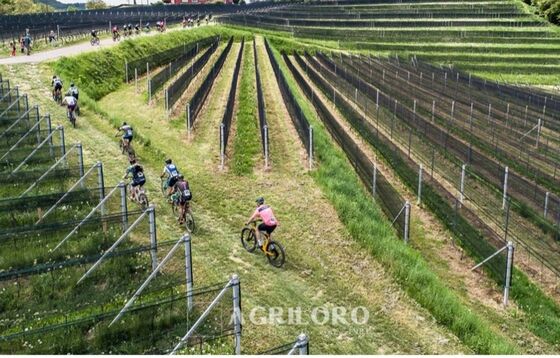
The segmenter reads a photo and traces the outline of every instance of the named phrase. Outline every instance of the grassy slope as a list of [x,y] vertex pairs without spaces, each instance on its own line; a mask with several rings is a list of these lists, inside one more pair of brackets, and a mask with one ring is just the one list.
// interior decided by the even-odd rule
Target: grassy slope
[[[325,30],[336,29],[338,40],[324,40],[305,38],[297,38],[298,48],[307,47],[308,49],[314,47],[331,50],[349,50],[357,52],[372,53],[384,56],[398,54],[402,56],[408,56],[413,54],[430,59],[431,53],[439,56],[433,61],[439,63],[452,63],[477,75],[495,80],[543,85],[556,85],[560,79],[557,69],[559,59],[556,55],[546,62],[550,65],[548,69],[542,67],[542,62],[534,63],[529,59],[514,62],[518,67],[512,67],[512,57],[518,57],[517,53],[521,49],[527,53],[537,53],[538,49],[534,49],[535,45],[528,43],[516,44],[516,40],[512,39],[503,44],[493,44],[483,39],[471,44],[465,44],[463,38],[445,37],[438,36],[421,41],[425,47],[432,47],[439,42],[445,41],[445,45],[420,53],[421,49],[416,49],[420,45],[414,37],[382,39],[378,38],[366,39],[368,30],[351,28],[347,29],[333,27]],[[478,48],[490,47],[501,52],[484,62],[478,58],[476,65],[457,57],[461,54],[468,56],[471,52],[471,46]],[[444,30],[489,31],[505,31],[498,27],[450,28]],[[527,13],[527,19],[542,19],[531,14],[530,9],[519,0],[511,0],[523,12]],[[559,27],[550,24],[546,26],[533,28],[550,32],[550,36],[556,36],[560,31]],[[364,41],[360,38],[345,38],[340,35],[349,31],[364,31]],[[262,29],[252,29],[252,30],[278,40],[278,32]],[[389,49],[379,49],[370,46],[376,43],[388,43],[396,47]],[[421,32],[423,36],[430,33],[431,28],[405,28]],[[527,28],[506,27],[508,32],[527,31]],[[556,48],[557,44],[549,45],[536,45],[540,48]],[[294,36],[289,32],[283,32],[282,37],[287,38]],[[282,40],[287,47],[294,48],[288,44],[294,40]],[[237,29],[245,29],[241,26],[230,26]],[[432,30],[442,31],[441,27]],[[411,46],[415,49],[406,49]]]
[[[321,164],[314,177],[333,205],[354,239],[361,243],[375,258],[384,264],[410,295],[431,312],[439,322],[447,326],[467,345],[477,353],[487,354],[512,353],[516,351],[514,344],[505,337],[490,329],[488,323],[481,317],[469,311],[429,268],[418,252],[400,242],[391,228],[382,218],[382,214],[378,207],[374,205],[341,150],[333,146],[326,134],[320,122],[315,116],[290,76],[287,77],[292,90],[296,92],[306,116],[312,120],[312,124],[315,128],[315,150]],[[284,73],[290,73],[282,62],[280,63]],[[277,58],[281,57],[276,53]]]
[[239,175],[248,174],[252,172],[258,154],[260,149],[260,134],[258,126],[258,113],[256,93],[256,89],[253,52],[251,43],[249,41],[245,47],[245,51],[243,61],[238,98],[238,110],[236,114],[235,124],[236,128],[233,149],[232,168],[233,172]]
[[[251,340],[258,330],[260,337],[275,337],[274,341],[290,340],[301,331],[309,332],[315,352],[346,353],[382,352],[427,353],[469,351],[450,334],[429,319],[430,314],[410,300],[386,274],[381,266],[359,250],[359,246],[351,241],[332,208],[297,161],[289,165],[283,163],[278,171],[270,173],[256,173],[244,179],[229,173],[217,173],[217,156],[215,136],[227,86],[231,78],[231,58],[229,75],[221,76],[209,98],[210,102],[195,131],[195,139],[190,143],[181,129],[182,119],[167,122],[160,108],[148,108],[142,102],[141,96],[135,96],[133,86],[126,86],[97,103],[84,96],[85,115],[79,119],[79,130],[67,130],[68,141],[83,141],[87,159],[102,159],[105,163],[107,183],[114,183],[125,168],[125,159],[119,155],[116,139],[110,137],[114,132],[114,126],[124,119],[130,120],[148,145],[137,147],[147,172],[149,196],[158,207],[159,238],[177,237],[180,233],[158,193],[157,177],[163,156],[170,154],[187,173],[194,189],[196,217],[202,229],[196,237],[193,249],[196,287],[223,279],[228,274],[235,271],[241,274],[245,313],[258,304],[302,307],[307,314],[312,307],[323,305],[366,306],[371,313],[370,323],[367,327],[305,326],[257,327],[245,324],[244,352],[251,352],[266,348],[270,343],[264,340]],[[252,207],[252,201],[259,192],[264,192],[276,208],[282,221],[277,237],[288,249],[288,265],[283,271],[271,270],[262,256],[250,256],[242,250],[237,238],[239,228]],[[63,118],[62,108],[54,108],[47,95],[50,69],[31,66],[13,67],[14,78],[17,72],[25,88],[58,118]],[[273,160],[295,160],[293,155],[278,155],[278,151],[297,154],[299,146],[288,134],[275,133],[285,137],[277,142],[285,144],[285,148],[273,147]],[[103,112],[102,108],[109,109],[106,117],[95,116],[91,110]],[[307,192],[306,202],[301,202],[299,191]],[[328,230],[323,229],[325,217],[330,224]],[[39,77],[32,79],[28,77],[38,73]],[[277,116],[278,120],[287,121],[285,117]],[[271,120],[271,125],[281,126]],[[182,148],[180,157],[177,148]]]

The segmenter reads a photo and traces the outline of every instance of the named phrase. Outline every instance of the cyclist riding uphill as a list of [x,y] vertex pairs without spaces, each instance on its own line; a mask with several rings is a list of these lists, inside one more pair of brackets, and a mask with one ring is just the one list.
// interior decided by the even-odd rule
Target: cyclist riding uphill
[[63,83],[61,79],[58,76],[54,75],[51,82],[51,86],[53,87],[53,99],[57,96],[55,95],[58,90],[62,93]]
[[116,136],[117,136],[122,130],[123,134],[122,138],[125,143],[129,145],[131,142],[133,138],[133,131],[132,127],[125,122],[123,122],[122,126],[118,128],[118,130]]
[[123,179],[127,179],[130,174],[132,177],[131,188],[132,186],[131,195],[132,200],[137,200],[137,194],[140,188],[145,184],[146,180],[143,171],[143,167],[137,163],[135,159],[130,160],[130,165],[127,169]]
[[168,197],[173,194],[175,184],[177,183],[180,174],[176,166],[173,164],[171,159],[168,159],[164,162],[166,163],[163,170],[162,175],[161,173],[160,178],[167,176],[167,180],[166,185],[168,189],[167,195]]
[[181,210],[179,221],[180,225],[184,224],[185,216],[185,211],[187,207],[187,203],[192,199],[192,195],[188,181],[185,180],[183,175],[179,174],[177,181],[174,186],[173,195],[174,196],[173,200],[178,202],[179,206]]
[[259,247],[262,247],[263,241],[261,238],[261,232],[267,233],[269,235],[274,231],[278,224],[271,207],[264,204],[264,197],[260,197],[256,199],[257,208],[251,217],[245,225],[249,225],[250,223],[260,219],[262,222],[258,227],[257,238]]
[[67,93],[67,95],[73,96],[77,101],[79,98],[79,91],[78,89],[73,82],[71,82],[70,87]]
[[77,101],[74,96],[68,95],[62,100],[61,106],[62,105],[66,104],[67,106],[67,110],[69,115],[74,112],[77,104]]

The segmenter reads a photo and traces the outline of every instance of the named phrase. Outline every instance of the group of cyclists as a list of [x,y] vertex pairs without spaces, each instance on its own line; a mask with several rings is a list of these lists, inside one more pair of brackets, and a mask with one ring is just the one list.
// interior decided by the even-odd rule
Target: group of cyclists
[[[192,198],[190,187],[188,182],[171,159],[166,159],[164,167],[160,177],[165,182],[164,189],[168,201],[179,208],[180,212],[178,222],[180,226],[185,224],[186,213],[189,211],[189,203]],[[259,220],[261,222],[257,227],[256,236],[259,247],[263,246],[263,234],[269,236],[276,228],[278,224],[271,207],[264,202],[264,198],[260,197],[256,199],[256,209],[246,224]],[[122,179],[127,179],[131,176],[130,191],[131,200],[138,202],[138,198],[140,194],[145,195],[143,188],[146,183],[146,177],[144,174],[144,170],[134,155],[129,156],[129,164]],[[64,98],[60,101],[61,105],[66,105],[70,117],[74,112],[78,105],[79,93],[77,86],[72,82]],[[123,144],[130,148],[134,135],[133,127],[125,122],[118,128],[117,136],[122,132],[122,138]],[[63,81],[55,74],[52,79],[52,88],[53,99],[57,100],[61,98],[63,87]]]
[[75,117],[76,113],[79,113],[78,101],[79,97],[79,91],[76,85],[71,81],[70,86],[64,97],[62,96],[63,90],[63,81],[56,75],[54,75],[51,82],[52,90],[52,94],[53,100],[62,105],[67,105],[67,116],[75,127]]
[[[134,34],[139,35],[142,29],[141,25],[137,23],[133,26],[130,22],[129,24],[124,24],[122,28],[122,32],[124,37],[132,36]],[[111,29],[112,33],[113,41],[120,40],[120,30],[118,25],[113,25]],[[162,32],[166,31],[166,25],[165,21],[156,21],[156,27],[157,31]],[[150,23],[148,22],[144,24],[143,29],[147,33],[151,31]],[[96,30],[92,30],[91,34],[93,39],[97,39],[97,34]]]

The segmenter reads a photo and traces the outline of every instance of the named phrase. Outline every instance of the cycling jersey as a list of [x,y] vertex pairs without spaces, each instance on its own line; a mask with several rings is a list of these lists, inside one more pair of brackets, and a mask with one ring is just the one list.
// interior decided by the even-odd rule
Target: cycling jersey
[[62,81],[60,79],[56,79],[52,81],[52,85],[53,85],[55,89],[62,89]]
[[278,224],[276,219],[271,208],[267,205],[260,205],[256,210],[254,214],[253,213],[253,217],[260,217],[265,225],[270,227],[275,226]]
[[77,88],[78,87],[70,87],[69,91],[70,95],[74,97],[77,101],[79,96],[79,92]]
[[166,166],[165,164],[164,171],[167,173],[169,177],[175,177],[179,175],[179,171],[178,170],[174,164],[167,164]]
[[144,185],[146,181],[146,179],[144,175],[143,170],[141,166],[137,164],[135,164],[128,167],[126,174],[127,177],[130,173],[132,176],[132,186]]
[[132,138],[133,136],[133,130],[131,126],[127,125],[118,128],[124,132],[123,138]]
[[64,100],[70,108],[71,107],[75,106],[77,102],[75,97],[71,96],[66,96],[64,99]]
[[192,194],[190,190],[189,186],[187,182],[183,180],[176,183],[176,189],[180,194],[180,200],[181,204],[183,204],[187,201],[191,200],[192,198]]

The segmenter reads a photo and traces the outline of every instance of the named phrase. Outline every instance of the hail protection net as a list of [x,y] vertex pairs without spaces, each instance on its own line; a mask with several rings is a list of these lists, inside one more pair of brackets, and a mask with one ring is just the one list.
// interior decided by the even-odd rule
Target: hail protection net
[[[74,260],[65,260],[48,269],[30,273],[26,276],[4,277],[0,281],[3,292],[1,299],[7,313],[0,321],[0,346],[2,351],[14,353],[48,353],[52,354],[83,353],[162,353],[175,343],[178,336],[183,334],[187,320],[187,303],[185,287],[183,250],[169,251],[177,245],[177,240],[158,241],[156,252],[150,242],[147,224],[137,226],[120,246],[106,255],[104,260],[86,278],[82,277],[87,271],[94,268],[94,263],[118,236],[108,237],[97,245],[98,255],[77,255]],[[151,280],[147,281],[154,267],[154,255],[160,261],[168,254],[173,254],[161,272]],[[146,282],[149,282],[138,296],[133,295]],[[99,234],[82,240],[104,239]],[[131,301],[130,305],[124,311],[125,303]]]
[[[202,315],[217,298],[220,293],[225,290],[224,294],[196,329],[186,341],[178,353],[185,354],[231,354],[235,353],[233,336],[234,332],[233,305],[233,291],[236,286],[231,286],[224,290],[226,283],[222,283],[215,285],[195,290],[188,296],[192,298],[192,309],[187,312],[184,331],[179,337],[183,337],[202,316]],[[170,352],[180,340],[178,338],[175,343],[169,347]]]
[[257,93],[258,109],[259,123],[261,134],[261,139],[263,150],[263,155],[266,155],[267,149],[265,146],[268,142],[268,132],[264,129],[268,126],[267,123],[265,107],[264,96],[261,82],[256,45],[256,41],[257,40],[253,39],[253,48],[255,68],[256,84]]
[[206,77],[200,86],[190,100],[187,115],[190,119],[191,126],[193,125],[203,105],[205,100],[208,95],[216,77],[217,77],[220,72],[224,62],[228,55],[233,43],[233,37],[231,37],[226,46],[216,61],[213,65]]
[[241,65],[245,42],[243,37],[241,44],[238,54],[233,75],[226,105],[226,109],[223,116],[222,122],[221,122],[224,129],[223,138],[224,143],[223,147],[224,153],[226,149],[228,142],[230,129],[233,118],[233,114],[235,102],[238,81]]
[[[216,37],[208,37],[196,42],[192,42],[185,45],[185,49],[182,55],[175,59],[168,65],[150,79],[151,83],[151,90],[153,94],[162,87],[162,86],[179,72],[198,54],[200,50],[212,45],[213,45],[220,40]],[[194,72],[194,68],[188,68],[193,72]],[[183,76],[179,77],[184,80]]]
[[168,99],[169,103],[168,104],[169,108],[172,108],[175,104],[181,97],[186,89],[194,78],[202,69],[206,64],[218,47],[219,43],[219,39],[217,37],[211,44],[209,48],[188,68],[167,88]]
[[[32,196],[57,192],[64,192],[83,176],[88,168],[84,167],[83,157],[81,145],[77,144],[67,149],[65,154],[59,158],[49,167],[30,167],[18,171],[14,173],[7,171],[0,173],[0,182],[5,183],[0,190],[2,197],[17,197]],[[102,180],[102,176],[97,176],[101,183],[97,186],[103,186]],[[102,174],[102,167],[97,170]]]
[[[505,177],[505,166],[491,157],[497,153],[495,139],[489,156],[484,147],[476,148],[485,138],[476,137],[483,132],[492,135],[492,127],[484,127],[489,115],[478,111],[474,101],[466,105],[453,96],[456,85],[460,90],[461,78],[465,78],[463,86],[468,86],[469,76],[448,76],[446,84],[445,72],[427,72],[428,67],[413,58],[410,65],[396,57],[388,60],[340,55],[329,57],[318,53],[315,61],[308,55],[308,64],[329,82],[323,92],[342,109],[345,100],[353,102],[357,111],[367,115],[371,128],[384,133],[383,140],[370,143],[380,150],[411,189],[418,191],[419,164],[423,164],[422,202],[426,203],[448,223],[456,223],[451,228],[477,256],[484,259],[504,244],[504,240],[512,239],[532,253],[538,250],[538,255],[554,273],[554,238],[557,233],[554,212],[548,212],[548,221],[537,212],[531,212],[532,206],[523,202],[527,200],[538,201],[533,207],[542,209],[546,194],[535,182],[510,170],[507,185],[507,198],[512,197],[508,225],[504,219],[503,192]],[[505,127],[511,126],[522,111],[514,111],[515,106],[506,104],[491,110],[492,121],[500,117]],[[451,214],[460,195],[461,172],[463,163],[467,165],[463,194],[466,206],[459,206],[458,211],[466,221],[458,224]],[[549,192],[547,204],[555,211],[556,197]],[[502,278],[503,265],[497,264],[495,277]],[[353,122],[354,127],[367,139],[367,135]],[[439,184],[442,180],[451,185],[452,189]],[[478,134],[471,130],[471,125],[480,128]],[[467,142],[456,137],[466,133]],[[539,240],[535,240],[533,234],[537,229]],[[456,229],[459,224],[464,227],[460,230]],[[518,124],[525,119],[517,119]]]
[[302,110],[290,89],[282,71],[281,70],[269,44],[267,39],[265,39],[265,47],[277,81],[283,98],[295,128],[306,150],[310,147],[309,128],[310,128],[309,123]]
[[[383,210],[396,228],[400,237],[405,237],[406,233],[407,219],[405,211],[405,202],[401,195],[397,192],[361,149],[359,144],[350,137],[342,126],[335,118],[327,107],[318,97],[297,71],[288,57],[284,55],[284,59],[299,85],[315,106],[326,127],[345,152],[357,173],[370,192],[372,192]],[[306,70],[307,75],[317,84],[327,98],[337,103],[339,110],[358,130],[367,141],[376,141],[378,133],[347,103],[339,98],[337,102],[336,95],[330,90],[327,82],[321,79],[319,75],[302,60],[296,53],[294,56],[300,67]],[[373,189],[374,181],[375,174],[375,189]],[[308,60],[313,61],[309,56]]]

